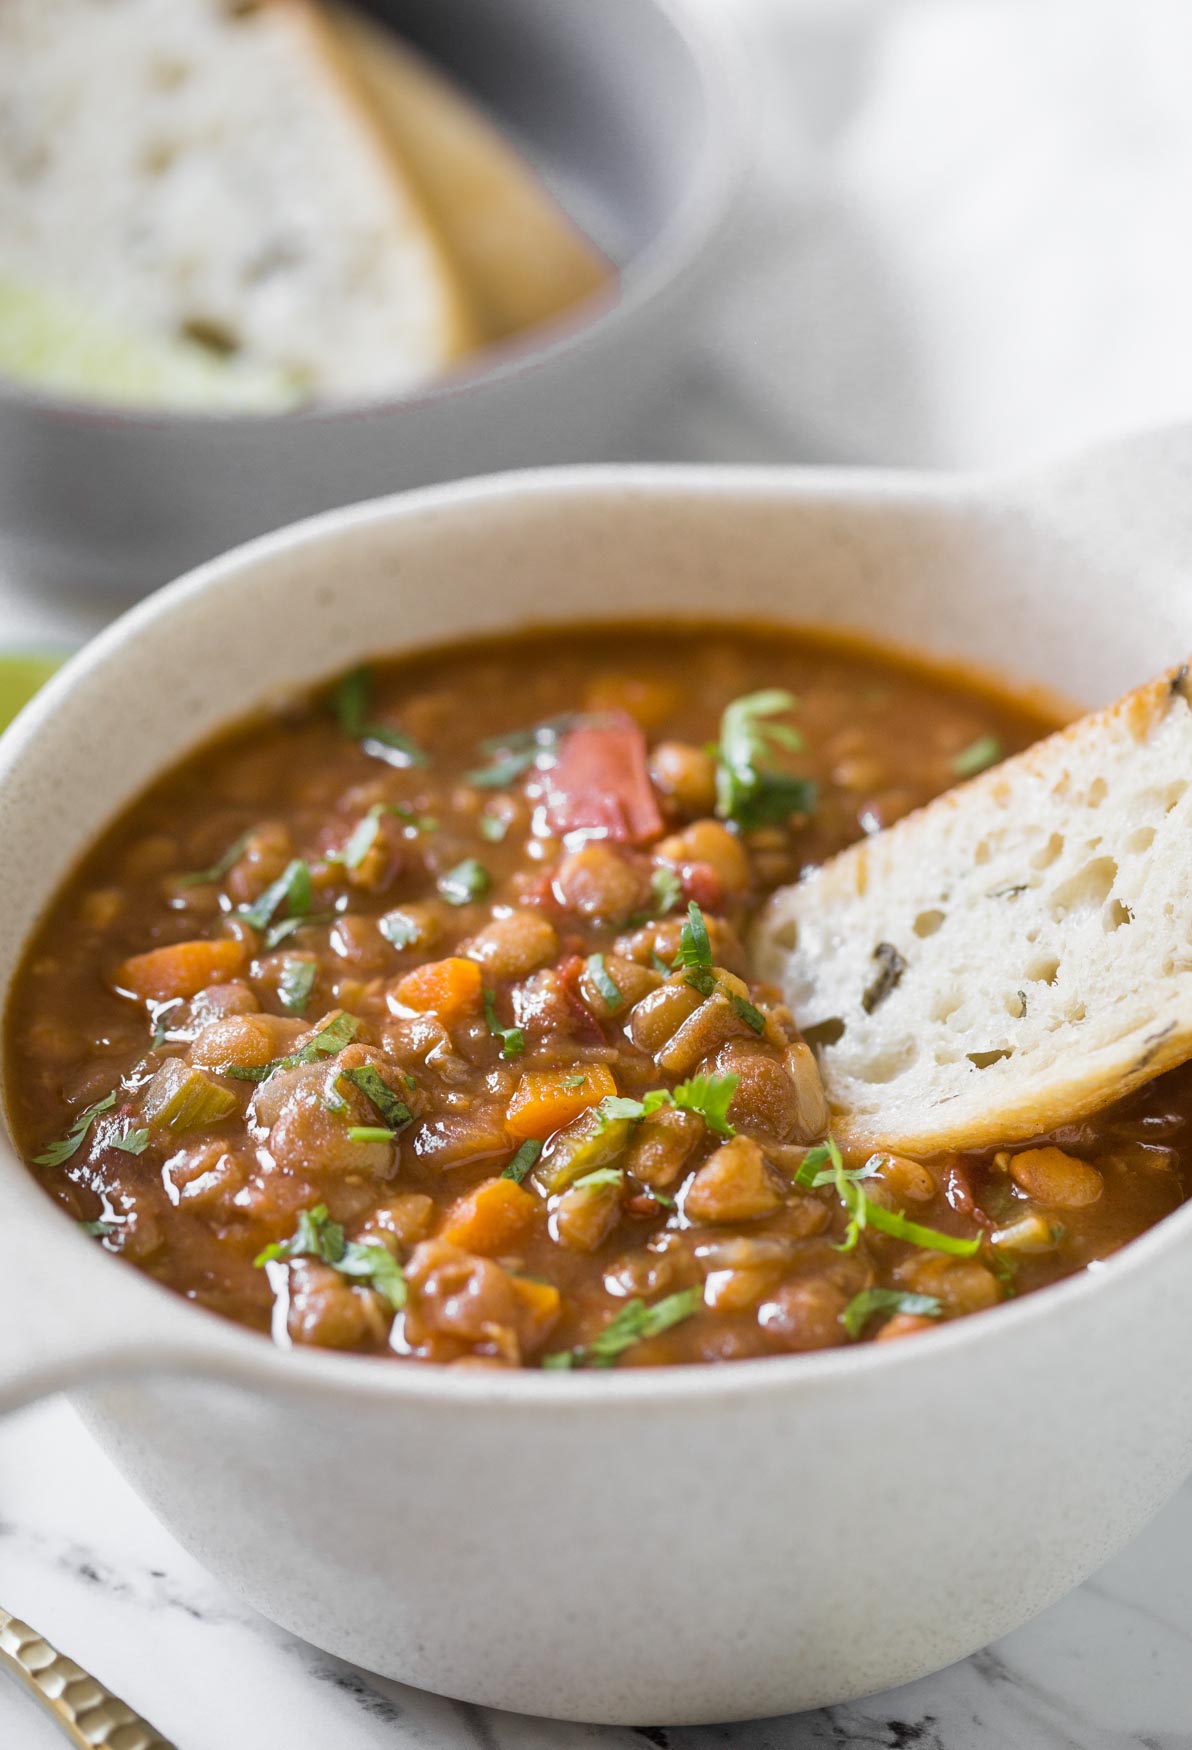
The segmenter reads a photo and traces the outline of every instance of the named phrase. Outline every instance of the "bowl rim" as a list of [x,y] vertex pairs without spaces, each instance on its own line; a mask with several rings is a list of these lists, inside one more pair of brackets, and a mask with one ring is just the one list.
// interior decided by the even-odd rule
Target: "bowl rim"
[[744,181],[749,154],[746,128],[748,73],[745,47],[717,16],[684,0],[646,0],[671,30],[673,54],[684,55],[696,75],[703,108],[702,138],[683,189],[658,230],[611,282],[544,322],[475,349],[422,384],[403,391],[337,398],[279,410],[244,411],[113,403],[50,390],[0,372],[0,406],[62,422],[120,430],[251,431],[269,437],[297,426],[316,426],[346,418],[394,418],[461,397],[475,389],[515,381],[622,327],[669,287],[693,277],[707,257],[712,244],[731,219],[733,197]]
[[[953,1321],[890,1348],[863,1342],[823,1351],[713,1363],[600,1370],[470,1369],[293,1346],[281,1349],[267,1336],[205,1309],[125,1262],[126,1291],[154,1297],[193,1326],[184,1371],[264,1386],[286,1395],[309,1393],[379,1403],[406,1402],[430,1409],[517,1408],[522,1410],[695,1407],[753,1397],[851,1388],[873,1370],[928,1368],[961,1345],[982,1350],[1049,1317],[1075,1317],[1086,1300],[1133,1280],[1181,1244],[1192,1250],[1192,1198],[1112,1255],[1045,1289]],[[552,494],[599,500],[631,493],[636,502],[659,492],[749,500],[762,494],[794,504],[822,500],[982,511],[1003,497],[1004,477],[945,476],[883,470],[827,470],[796,466],[612,463],[516,471],[433,485],[323,512],[252,540],[204,563],[129,609],[65,663],[0,740],[0,779],[83,677],[136,644],[142,629],[169,619],[177,608],[235,579],[239,587],[289,553],[329,544],[373,526],[395,524],[428,511],[470,513]],[[0,1128],[0,1174],[18,1174],[51,1234],[67,1245],[90,1246],[33,1178],[4,1129]],[[179,1366],[173,1318],[158,1340],[164,1373]],[[206,1328],[210,1342],[195,1341]]]

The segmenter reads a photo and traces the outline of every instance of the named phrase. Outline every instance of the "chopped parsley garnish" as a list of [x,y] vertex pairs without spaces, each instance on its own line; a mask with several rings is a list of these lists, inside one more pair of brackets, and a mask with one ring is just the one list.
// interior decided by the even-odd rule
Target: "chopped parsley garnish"
[[380,823],[384,816],[391,815],[403,821],[407,828],[415,832],[427,833],[437,830],[437,821],[431,816],[417,816],[412,809],[403,804],[376,803],[372,805],[366,814],[358,823],[340,851],[330,859],[353,871],[360,867],[376,844],[380,834]]
[[381,917],[378,921],[378,927],[381,933],[395,949],[402,950],[412,945],[417,941],[419,930],[416,920],[400,910],[396,910]]
[[511,1180],[520,1185],[536,1163],[544,1145],[538,1140],[528,1139],[523,1141],[500,1176]]
[[296,1052],[273,1060],[263,1065],[225,1065],[217,1073],[229,1078],[259,1083],[264,1081],[275,1072],[315,1062],[322,1058],[336,1055],[350,1043],[358,1029],[359,1023],[356,1018],[346,1014],[339,1014]]
[[79,1114],[63,1139],[51,1145],[34,1159],[36,1165],[55,1167],[63,1164],[78,1152],[97,1118],[114,1108],[117,1102],[117,1091],[113,1091],[106,1096],[88,1107]]
[[118,1134],[109,1135],[106,1139],[106,1145],[132,1155],[140,1155],[148,1146],[150,1139],[150,1131],[145,1128],[134,1128],[129,1121]]
[[503,841],[507,834],[510,823],[501,817],[488,813],[483,813],[479,820],[479,829],[482,837],[489,843],[498,843]]
[[107,1238],[119,1231],[115,1225],[101,1220],[81,1221],[78,1225],[83,1233],[93,1237]]
[[149,1008],[153,1026],[151,1046],[155,1051],[171,1040],[171,1033],[166,1018],[183,1005],[183,998],[174,998],[158,1003],[150,1003]]
[[315,960],[289,957],[283,962],[278,984],[278,996],[283,1008],[289,1014],[299,1016],[304,1014],[318,976],[318,964]]
[[793,727],[769,720],[793,709],[797,701],[791,693],[776,688],[746,695],[732,702],[723,713],[717,755],[716,788],[716,811],[720,818],[731,821],[746,831],[787,821],[792,815],[813,812],[818,795],[814,783],[776,768],[771,761],[775,750],[800,751],[804,740]]
[[368,1143],[389,1142],[394,1139],[395,1134],[393,1130],[380,1126],[350,1126],[347,1132],[348,1139],[354,1143]]
[[952,769],[957,776],[970,777],[997,763],[1002,757],[1002,748],[998,739],[991,734],[984,734],[956,755],[952,761]]
[[437,886],[441,897],[449,904],[458,907],[477,901],[489,891],[492,883],[488,870],[476,858],[468,858],[438,878]]
[[679,949],[671,970],[685,970],[685,982],[705,997],[711,996],[720,988],[734,1010],[753,1032],[760,1034],[765,1030],[766,1020],[761,1011],[744,996],[720,986],[714,974],[711,947],[705,920],[697,902],[689,902],[687,919],[682,928]]
[[535,766],[548,764],[563,737],[573,729],[603,720],[597,717],[580,714],[564,714],[525,729],[487,738],[479,744],[479,751],[490,763],[466,774],[466,781],[475,787],[489,789],[506,789]]
[[858,1340],[870,1319],[877,1315],[898,1313],[925,1318],[940,1318],[943,1309],[941,1301],[933,1296],[880,1287],[869,1287],[855,1294],[838,1318],[851,1340]]
[[980,1236],[966,1240],[912,1221],[900,1212],[892,1212],[866,1197],[861,1181],[877,1174],[879,1157],[873,1157],[858,1169],[846,1169],[837,1144],[830,1136],[826,1142],[808,1151],[795,1176],[795,1183],[803,1189],[812,1189],[833,1183],[850,1218],[844,1239],[836,1249],[843,1251],[855,1249],[862,1231],[868,1227],[922,1248],[964,1257],[974,1256],[980,1248]]
[[545,1369],[566,1370],[582,1367],[608,1368],[614,1365],[623,1354],[643,1340],[662,1334],[696,1313],[703,1304],[703,1290],[698,1286],[676,1292],[649,1306],[639,1298],[627,1301],[610,1322],[590,1343],[547,1355],[542,1364]]
[[354,1067],[342,1072],[340,1079],[351,1083],[369,1100],[392,1133],[412,1122],[412,1114],[406,1104],[388,1085],[374,1066],[366,1064]]
[[684,967],[689,970],[702,969],[710,970],[713,964],[710,943],[705,920],[698,904],[693,900],[689,903],[687,918],[682,928],[679,948],[673,966],[674,971]]
[[622,1169],[610,1166],[596,1169],[574,1180],[572,1184],[572,1189],[584,1187],[591,1189],[614,1185],[621,1186],[624,1181],[624,1174]]
[[349,870],[358,870],[375,844],[380,833],[380,822],[386,806],[376,803],[359,822],[340,851],[338,860]]
[[336,915],[332,912],[312,913],[307,915],[291,917],[273,925],[264,934],[263,945],[265,952],[271,952],[300,930],[329,924],[334,921]]
[[652,1089],[639,1100],[617,1095],[606,1097],[595,1110],[602,1124],[619,1119],[637,1121],[667,1107],[691,1112],[701,1117],[710,1129],[725,1137],[732,1137],[736,1131],[726,1116],[740,1079],[734,1074],[697,1075],[671,1089]]
[[735,992],[726,991],[730,1004],[734,1010],[756,1035],[764,1032],[766,1023],[764,1015],[746,998]]
[[340,1273],[375,1289],[396,1312],[406,1305],[407,1287],[401,1266],[381,1242],[346,1242],[342,1225],[330,1220],[326,1206],[321,1204],[300,1213],[295,1233],[289,1241],[271,1243],[253,1261],[259,1269],[274,1261],[287,1262],[299,1256],[311,1256],[329,1265]]
[[393,753],[399,757],[390,762],[404,766],[429,764],[427,755],[411,737],[373,719],[371,713],[373,687],[371,670],[365,665],[347,674],[337,686],[333,698],[334,708],[341,728],[346,736],[360,743],[365,752],[388,760]]
[[294,859],[279,878],[268,886],[252,904],[240,908],[245,921],[258,931],[265,931],[281,906],[285,904],[291,919],[303,919],[309,916],[313,898],[313,890],[309,865],[302,859]]
[[587,970],[601,998],[609,1009],[617,1009],[623,1001],[623,994],[607,969],[605,957],[602,953],[594,953],[587,959]]
[[204,870],[187,874],[178,878],[177,886],[187,888],[198,885],[212,884],[222,881],[242,856],[252,838],[253,834],[251,829],[241,834],[212,866]]
[[675,910],[681,902],[683,889],[681,879],[673,868],[664,865],[655,868],[651,875],[651,887],[655,903],[654,915],[659,918]]
[[511,1060],[522,1054],[525,1048],[525,1037],[523,1029],[519,1027],[505,1028],[500,1022],[496,1014],[494,993],[486,989],[483,994],[484,1011],[490,1034],[502,1042],[501,1057],[506,1060]]

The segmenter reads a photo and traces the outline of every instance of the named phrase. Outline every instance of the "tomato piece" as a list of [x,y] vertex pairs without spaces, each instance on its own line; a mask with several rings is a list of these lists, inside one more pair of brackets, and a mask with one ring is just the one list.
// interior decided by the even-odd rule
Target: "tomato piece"
[[618,720],[596,726],[581,726],[566,735],[560,745],[557,760],[546,776],[545,816],[551,832],[559,838],[581,831],[614,842],[638,844],[657,839],[664,829],[648,771],[646,740],[643,731],[627,716],[618,714]]

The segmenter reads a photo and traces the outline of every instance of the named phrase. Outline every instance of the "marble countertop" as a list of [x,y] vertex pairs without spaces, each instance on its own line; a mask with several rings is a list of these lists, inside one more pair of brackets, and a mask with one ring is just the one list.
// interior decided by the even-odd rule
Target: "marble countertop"
[[[1005,1640],[934,1677],[867,1700],[782,1720],[704,1728],[601,1728],[536,1721],[452,1703],[358,1672],[274,1627],[225,1592],[160,1528],[62,1402],[27,1411],[0,1429],[0,1602],[27,1618],[140,1711],[183,1750],[586,1750],[711,1750],[843,1750],[1187,1750],[1192,1744],[1192,1483],[1184,1489],[1130,1548],[1069,1597]],[[62,1740],[20,1689],[0,1679],[0,1745],[6,1750],[55,1750]]]

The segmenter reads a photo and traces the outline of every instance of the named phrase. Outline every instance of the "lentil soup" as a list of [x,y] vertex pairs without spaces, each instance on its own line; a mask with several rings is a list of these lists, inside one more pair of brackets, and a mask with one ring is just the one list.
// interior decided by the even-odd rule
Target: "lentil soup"
[[872,649],[778,629],[633,625],[491,640],[356,671],[314,696],[243,724],[163,779],[108,832],[52,906],[16,983],[7,1020],[7,1098],[19,1145],[43,1186],[104,1247],[205,1306],[290,1342],[458,1365],[578,1367],[719,1361],[904,1337],[1086,1269],[1175,1208],[1189,1189],[1183,1140],[1192,1072],[1176,1071],[1102,1117],[1026,1147],[916,1160],[885,1154],[846,1160],[836,1148],[813,1050],[774,988],[751,978],[746,944],[752,915],[775,887],[1055,726],[1040,710]]

